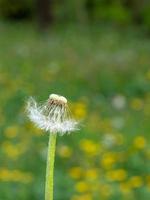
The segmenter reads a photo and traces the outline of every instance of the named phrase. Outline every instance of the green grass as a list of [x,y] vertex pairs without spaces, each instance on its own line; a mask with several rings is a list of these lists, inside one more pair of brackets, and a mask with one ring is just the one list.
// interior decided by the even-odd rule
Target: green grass
[[[118,30],[113,27],[98,27],[90,26],[86,27],[69,25],[57,26],[45,33],[39,33],[32,24],[7,23],[0,22],[0,95],[0,146],[0,199],[5,200],[19,199],[20,200],[34,199],[39,200],[44,199],[44,184],[46,161],[46,153],[48,141],[48,136],[35,128],[28,120],[24,111],[25,103],[29,96],[33,96],[40,101],[45,101],[48,97],[50,93],[56,93],[64,95],[70,100],[72,111],[76,116],[76,110],[85,110],[84,119],[81,124],[81,130],[74,134],[58,138],[55,174],[55,200],[77,200],[90,198],[96,200],[102,199],[117,200],[131,199],[132,200],[150,199],[150,194],[147,180],[150,175],[150,161],[149,136],[150,126],[149,122],[150,116],[150,72],[149,68],[150,64],[149,54],[150,50],[150,39],[138,28],[132,28]],[[84,171],[97,168],[98,172],[98,178],[93,182],[83,175],[77,179],[70,178],[69,172],[75,165]],[[142,184],[138,187],[133,188],[129,186],[130,191],[123,193],[119,188],[122,183],[129,183],[131,176],[138,176],[142,178]],[[128,173],[126,180],[116,181],[117,180],[110,181],[107,177],[108,171],[122,168]],[[122,160],[118,159],[110,168],[104,167],[101,160],[105,157],[107,152],[113,152],[118,155],[120,152]],[[84,139],[91,141],[98,147],[97,153],[90,155],[84,147],[83,143]],[[112,103],[119,94],[124,98],[125,104],[120,110]],[[90,189],[81,195],[76,186],[81,181],[87,183]],[[137,136],[143,136],[146,142],[141,149],[134,144]],[[116,137],[116,143],[112,143],[108,146],[103,142],[106,135]],[[30,173],[23,175],[18,175],[18,180],[13,173],[10,174],[3,170],[6,169],[12,171],[16,169],[24,173]],[[112,193],[107,196],[107,186],[111,189]],[[94,190],[90,187],[97,184],[98,188]],[[33,178],[33,181],[27,179],[31,174]],[[72,152],[69,157],[66,151]],[[116,123],[121,124],[119,128],[116,124]],[[138,144],[143,143],[140,139]],[[78,105],[80,102],[82,106]],[[103,189],[101,185],[105,186]],[[65,148],[69,149],[64,151]]]

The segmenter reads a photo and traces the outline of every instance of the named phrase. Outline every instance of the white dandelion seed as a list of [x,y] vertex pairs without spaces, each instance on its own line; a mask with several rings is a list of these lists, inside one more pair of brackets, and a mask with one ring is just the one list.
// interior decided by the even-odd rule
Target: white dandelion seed
[[78,129],[78,122],[71,118],[71,117],[67,103],[67,99],[65,97],[54,94],[52,94],[48,97],[50,98],[42,105],[38,105],[36,101],[31,97],[28,102],[27,104],[27,108],[28,116],[32,122],[34,122],[36,126],[40,128],[50,132],[51,133],[58,133],[61,135],[66,134],[64,133],[69,133],[73,131]]
[[116,143],[116,137],[110,133],[111,134],[108,133],[104,135],[102,139],[102,144],[106,147],[110,148],[114,146]]
[[126,106],[127,102],[126,101],[126,97],[122,95],[117,95],[113,97],[112,101],[112,105],[115,109],[120,110],[124,109]]

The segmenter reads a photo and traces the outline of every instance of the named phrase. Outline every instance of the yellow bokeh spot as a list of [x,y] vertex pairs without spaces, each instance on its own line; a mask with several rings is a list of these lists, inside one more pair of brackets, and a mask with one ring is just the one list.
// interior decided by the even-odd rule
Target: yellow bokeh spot
[[63,145],[58,148],[58,152],[59,156],[66,158],[67,158],[71,157],[72,153],[72,149],[69,147],[65,145]]
[[75,117],[80,119],[85,117],[87,114],[87,109],[85,104],[81,102],[77,102],[79,103],[74,104],[73,111],[73,115],[74,113]]
[[123,169],[118,169],[116,170],[108,171],[106,174],[107,179],[110,181],[122,181],[126,179],[127,177],[127,172]]
[[14,125],[15,126],[10,126],[6,128],[4,132],[5,136],[9,138],[13,138],[16,137],[19,131],[19,127]]
[[146,145],[146,141],[144,137],[143,136],[139,136],[135,138],[133,142],[134,147],[138,149],[143,149]]
[[81,178],[81,177],[83,173],[81,168],[79,167],[73,167],[69,170],[69,174],[72,178],[77,179]]
[[131,184],[127,182],[122,182],[124,183],[120,183],[120,190],[123,194],[127,194],[131,192],[132,190]]
[[90,180],[94,180],[98,178],[98,170],[93,168],[94,169],[89,169],[85,171],[85,177]]
[[134,176],[130,178],[129,182],[133,188],[138,188],[142,186],[143,185],[143,181],[141,177],[139,176]]
[[131,100],[130,105],[133,110],[137,110],[137,111],[142,109],[143,107],[143,101],[141,99],[137,98],[133,99],[132,98],[132,102]]
[[0,171],[0,179],[1,181],[12,182],[18,182],[25,183],[29,183],[33,181],[33,175],[30,173],[24,172],[17,170],[11,170],[3,168],[1,168]]
[[103,168],[108,169],[112,167],[116,162],[118,158],[117,154],[116,154],[112,152],[109,152],[105,153],[102,157],[101,162],[100,162]]
[[93,155],[93,156],[99,153],[100,147],[101,146],[91,140],[85,139],[84,139],[80,141],[79,145],[82,150],[88,155]]
[[76,191],[82,193],[86,192],[90,190],[90,185],[84,181],[79,181],[81,182],[77,182],[75,186]]
[[23,154],[21,153],[24,153],[25,148],[22,147],[22,143],[21,145],[17,144],[15,145],[10,142],[6,142],[8,141],[2,143],[2,150],[8,157],[12,159],[16,159],[21,155]]

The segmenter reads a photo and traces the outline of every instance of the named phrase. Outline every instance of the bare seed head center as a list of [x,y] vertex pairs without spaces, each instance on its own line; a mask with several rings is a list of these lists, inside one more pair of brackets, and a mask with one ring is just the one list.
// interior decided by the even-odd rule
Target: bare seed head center
[[67,99],[64,97],[56,94],[52,94],[50,95],[49,96],[49,103],[52,104],[65,105],[67,104]]

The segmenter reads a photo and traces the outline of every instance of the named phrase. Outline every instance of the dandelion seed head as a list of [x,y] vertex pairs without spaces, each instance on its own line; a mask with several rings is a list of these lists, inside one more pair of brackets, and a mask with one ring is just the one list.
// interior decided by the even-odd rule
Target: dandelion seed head
[[78,122],[77,122],[72,118],[67,104],[67,100],[65,97],[55,94],[51,94],[50,96],[49,94],[49,99],[43,104],[41,105],[37,104],[37,103],[32,97],[28,100],[27,104],[27,108],[28,116],[32,122],[34,122],[36,126],[40,128],[50,132],[51,133],[58,133],[61,135],[66,134],[64,133],[69,133],[73,131],[78,129]]
[[65,97],[55,94],[51,94],[50,96],[49,94],[49,99],[55,101],[59,104],[59,103],[62,104],[67,104],[67,99]]

